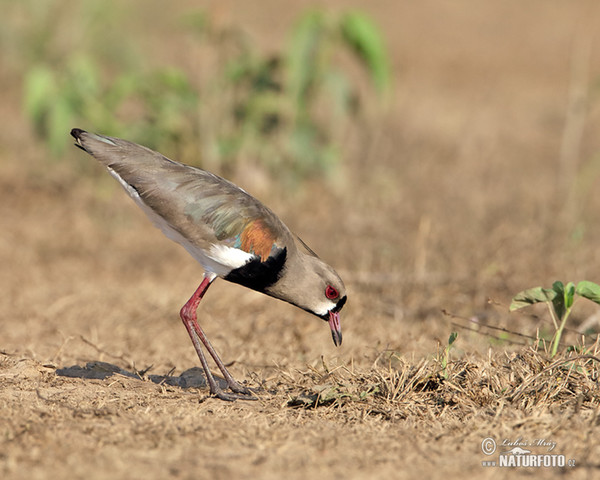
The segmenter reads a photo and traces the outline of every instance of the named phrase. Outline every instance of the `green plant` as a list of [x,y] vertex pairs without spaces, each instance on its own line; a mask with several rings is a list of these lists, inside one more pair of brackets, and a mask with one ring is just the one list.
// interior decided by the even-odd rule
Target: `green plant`
[[[24,86],[24,109],[39,136],[45,140],[51,152],[56,156],[62,155],[67,145],[65,132],[81,122],[92,125],[94,129],[105,134],[134,138],[153,148],[164,147],[167,142],[187,134],[184,116],[195,108],[196,95],[184,74],[175,68],[157,70],[148,74],[121,73],[111,82],[102,79],[100,65],[89,55],[75,55],[67,59],[62,69],[56,69],[44,64],[34,65],[26,72]],[[137,111],[133,120],[128,110],[133,110]]]
[[450,351],[458,336],[458,332],[452,332],[449,337],[447,345],[445,346],[443,355],[441,355],[439,360],[441,364],[442,368],[442,374],[445,379],[448,379],[447,366],[449,362],[450,355]]
[[205,160],[227,168],[233,168],[241,157],[259,158],[267,169],[281,177],[282,173],[289,172],[299,178],[331,172],[338,164],[348,126],[354,124],[359,111],[360,83],[350,72],[350,67],[358,65],[378,94],[383,97],[390,85],[389,61],[377,25],[363,12],[351,11],[340,14],[329,14],[319,9],[313,9],[300,16],[290,32],[287,47],[267,54],[257,50],[251,40],[238,29],[214,26],[207,14],[192,12],[185,17],[185,23],[197,36],[200,42],[219,58],[212,73],[204,82],[204,93],[200,99],[200,135]]
[[108,21],[114,32],[123,32],[124,15],[92,15],[100,6],[97,1],[85,0],[80,7],[85,19],[85,40],[74,51],[52,40],[53,24],[60,20],[62,29],[70,30],[78,21],[60,1],[36,15],[36,28],[22,31],[21,40],[28,45],[24,75],[23,107],[35,130],[56,157],[62,155],[69,144],[67,132],[75,124],[107,134],[124,137],[177,156],[181,160],[228,174],[248,160],[285,180],[295,181],[304,177],[326,174],[338,166],[349,129],[356,125],[361,109],[360,98],[368,85],[382,98],[390,87],[389,61],[378,27],[367,15],[356,10],[333,14],[315,8],[301,16],[290,31],[289,42],[278,50],[265,53],[237,26],[223,26],[204,11],[189,12],[182,20],[196,48],[201,49],[199,73],[173,67],[150,67],[140,62],[151,56],[140,54],[120,55],[120,50],[137,51],[130,37],[118,34],[102,48],[104,41],[92,32],[103,32]]
[[[12,59],[12,67],[23,79],[23,109],[35,131],[55,157],[62,156],[70,144],[68,132],[73,126],[80,125],[107,134],[119,135],[141,141],[152,147],[164,147],[167,140],[181,133],[186,134],[181,121],[189,107],[196,105],[190,99],[195,93],[184,74],[173,67],[154,69],[145,67],[124,27],[128,7],[116,1],[83,0],[75,5],[60,1],[38,3],[31,0],[10,3],[5,14],[13,19],[26,14],[27,22],[7,22],[11,33],[2,38],[2,45]],[[63,32],[68,32],[69,41],[65,42]]]
[[363,12],[349,11],[340,15],[328,15],[320,10],[310,10],[301,17],[292,31],[289,46],[283,61],[286,71],[286,84],[283,91],[291,108],[292,115],[288,120],[289,137],[288,148],[289,153],[299,166],[319,171],[327,171],[339,159],[339,147],[346,132],[344,125],[359,109],[359,88],[356,81],[346,72],[347,66],[340,57],[347,54],[359,64],[380,96],[386,94],[390,86],[389,60],[379,30],[374,22]]
[[589,281],[581,281],[575,286],[574,282],[569,282],[565,285],[559,281],[555,281],[551,288],[536,287],[522,291],[513,297],[510,307],[510,311],[514,311],[518,309],[538,303],[546,303],[548,307],[555,329],[555,332],[552,340],[550,353],[552,358],[556,355],[558,348],[566,323],[576,299],[576,295],[592,301],[600,305],[600,285]]

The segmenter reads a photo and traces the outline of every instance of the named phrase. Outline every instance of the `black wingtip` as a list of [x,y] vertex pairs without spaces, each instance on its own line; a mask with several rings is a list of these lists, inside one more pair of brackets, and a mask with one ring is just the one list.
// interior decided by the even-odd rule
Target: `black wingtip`
[[78,128],[73,128],[70,133],[72,137],[73,137],[77,140],[74,144],[75,146],[84,151],[87,153],[90,153],[84,147],[81,142],[81,138],[82,134],[87,133],[86,131]]
[[70,133],[75,139],[79,140],[81,135],[84,133],[88,133],[87,132],[81,129],[77,128],[73,128]]

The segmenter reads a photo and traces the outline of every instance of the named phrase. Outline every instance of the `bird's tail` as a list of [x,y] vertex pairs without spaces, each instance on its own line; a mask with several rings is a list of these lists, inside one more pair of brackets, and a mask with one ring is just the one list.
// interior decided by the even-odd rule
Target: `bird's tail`
[[97,159],[105,166],[119,170],[123,168],[127,169],[135,167],[139,169],[155,170],[165,163],[165,159],[168,163],[177,163],[148,148],[129,141],[88,132],[78,128],[73,128],[70,133],[76,140],[75,145]]
[[94,142],[101,142],[111,147],[117,147],[117,144],[112,138],[87,132],[81,129],[77,128],[73,128],[70,133],[76,141],[74,145],[90,154],[94,155],[94,150],[93,146]]

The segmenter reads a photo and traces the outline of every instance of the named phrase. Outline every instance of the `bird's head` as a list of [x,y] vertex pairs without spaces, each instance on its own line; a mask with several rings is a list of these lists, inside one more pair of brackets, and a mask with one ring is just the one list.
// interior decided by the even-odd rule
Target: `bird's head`
[[330,327],[334,344],[338,347],[342,342],[342,335],[340,321],[340,312],[347,300],[346,290],[343,282],[334,269],[314,255],[300,253],[299,257],[287,262],[281,277],[273,286],[267,289],[266,293],[295,305],[327,321]]

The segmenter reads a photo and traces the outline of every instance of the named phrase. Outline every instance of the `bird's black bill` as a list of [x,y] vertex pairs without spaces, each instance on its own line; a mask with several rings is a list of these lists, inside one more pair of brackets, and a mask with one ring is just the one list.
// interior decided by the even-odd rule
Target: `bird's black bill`
[[329,317],[328,321],[332,334],[333,341],[336,346],[340,346],[342,343],[342,335],[340,323],[340,316],[339,311],[334,312],[330,310]]

